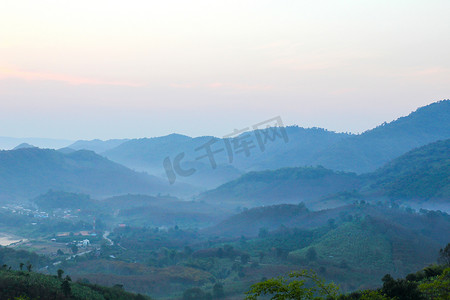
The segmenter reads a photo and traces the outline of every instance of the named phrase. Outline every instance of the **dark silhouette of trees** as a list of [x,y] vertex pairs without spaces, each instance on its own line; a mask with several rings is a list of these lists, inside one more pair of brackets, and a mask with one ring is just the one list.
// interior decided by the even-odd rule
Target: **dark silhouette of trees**
[[306,257],[309,261],[313,261],[317,259],[317,253],[314,247],[310,247],[310,249],[309,247],[306,253]]
[[62,284],[61,283],[61,288],[65,296],[68,297],[71,295],[71,288],[70,284],[68,280],[64,280]]
[[246,253],[244,254],[242,254],[241,257],[241,262],[243,265],[247,264],[250,260],[250,255]]
[[450,243],[448,243],[445,248],[441,249],[440,248],[438,262],[445,265],[450,265]]
[[388,297],[393,298],[400,300],[419,300],[424,299],[422,295],[418,289],[418,283],[404,279],[399,279],[395,280],[389,273],[382,278],[383,284],[382,290],[383,294],[387,295]]
[[213,287],[213,296],[215,299],[219,299],[224,297],[224,289],[222,284],[220,283],[216,283]]

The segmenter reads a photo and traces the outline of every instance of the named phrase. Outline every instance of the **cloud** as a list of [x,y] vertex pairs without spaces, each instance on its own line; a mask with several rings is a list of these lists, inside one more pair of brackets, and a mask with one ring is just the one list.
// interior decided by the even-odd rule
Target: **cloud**
[[0,67],[0,79],[16,78],[20,79],[33,81],[40,80],[58,81],[67,83],[73,85],[81,85],[85,84],[90,85],[111,85],[126,86],[135,87],[142,86],[142,84],[134,83],[133,82],[104,80],[92,78],[74,76],[62,74],[39,72],[26,71],[15,68]]

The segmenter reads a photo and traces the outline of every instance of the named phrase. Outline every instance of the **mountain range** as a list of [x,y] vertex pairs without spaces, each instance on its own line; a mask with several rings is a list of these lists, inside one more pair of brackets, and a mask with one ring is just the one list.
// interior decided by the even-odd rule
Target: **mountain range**
[[332,171],[321,167],[281,168],[281,169],[247,173],[239,178],[199,195],[198,199],[203,201],[220,203],[227,206],[246,205],[250,207],[286,203],[295,203],[304,202],[316,208],[315,204],[328,207],[348,204],[361,199],[385,200],[429,201],[435,201],[447,204],[450,194],[450,139],[446,140],[439,141],[414,149],[388,163],[374,172],[358,175],[354,173]]
[[[80,141],[68,147],[75,149],[91,149],[116,162],[138,171],[145,171],[153,175],[167,179],[163,163],[167,159],[173,161],[178,154],[185,153],[180,165],[184,169],[194,169],[195,173],[187,177],[177,176],[177,182],[185,182],[203,189],[214,188],[247,172],[288,167],[320,166],[337,171],[361,173],[373,172],[391,160],[414,148],[436,141],[450,138],[450,100],[443,100],[420,108],[408,115],[360,134],[337,133],[318,128],[304,128],[293,126],[283,128],[286,139],[280,133],[280,128],[276,127],[242,133],[231,138],[220,138],[208,136],[194,138],[177,134],[160,137],[125,140],[93,141]],[[212,148],[215,169],[206,154],[207,146]],[[265,142],[262,146],[258,137],[264,136]],[[248,149],[243,149],[246,143]]]
[[[99,197],[104,197],[127,193],[142,193],[153,194],[174,191],[176,188],[170,188],[167,183],[156,177],[143,173],[136,172],[109,160],[91,151],[81,150],[66,154],[51,149],[29,148],[23,148],[18,150],[0,151],[0,199],[4,200],[19,199],[27,199],[46,192],[50,189],[83,193]],[[188,190],[188,187],[183,187]]]

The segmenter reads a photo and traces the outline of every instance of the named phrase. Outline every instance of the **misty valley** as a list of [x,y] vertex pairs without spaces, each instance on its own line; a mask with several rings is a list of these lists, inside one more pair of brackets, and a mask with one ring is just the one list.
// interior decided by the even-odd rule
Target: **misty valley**
[[40,148],[24,143],[13,149],[0,152],[0,299],[313,299],[450,299],[450,100],[443,100],[420,108],[408,115],[359,134],[339,133],[320,128],[304,128],[296,126],[270,126],[247,130],[230,137],[192,137],[176,134],[153,138],[79,141],[58,149]]

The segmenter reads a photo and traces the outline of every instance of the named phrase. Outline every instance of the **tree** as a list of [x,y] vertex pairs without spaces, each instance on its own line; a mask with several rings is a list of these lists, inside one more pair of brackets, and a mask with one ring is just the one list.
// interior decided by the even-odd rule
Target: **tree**
[[435,299],[439,300],[450,299],[450,268],[446,268],[441,275],[434,277],[430,280],[425,281],[420,284],[418,288],[423,295],[428,299]]
[[450,265],[450,243],[448,244],[447,244],[445,248],[441,249],[440,249],[438,261],[439,261],[439,263],[446,265]]
[[62,276],[64,272],[62,269],[58,269],[57,271],[57,275],[59,279],[62,279]]
[[309,261],[313,261],[317,259],[317,253],[314,247],[309,247],[306,253],[306,257]]
[[269,234],[269,232],[267,228],[260,228],[259,230],[258,237],[261,238],[266,238]]
[[33,267],[31,263],[30,263],[26,266],[29,273],[30,272],[32,271],[32,267]]
[[262,262],[265,256],[265,255],[264,251],[260,251],[259,254],[259,261]]
[[57,250],[57,255],[61,256],[64,255],[64,252],[60,249]]
[[244,254],[242,254],[241,257],[241,263],[244,265],[248,263],[250,259],[250,255],[246,253]]
[[224,297],[224,292],[223,285],[220,283],[216,283],[213,287],[213,296],[215,299],[219,299]]
[[382,290],[383,294],[387,295],[388,297],[393,298],[400,300],[417,300],[424,299],[418,289],[418,285],[416,282],[410,281],[404,279],[400,279],[394,280],[389,273],[382,278],[383,284]]
[[[303,270],[303,271],[290,273],[287,278],[279,277],[271,279],[252,285],[250,291],[247,292],[246,300],[257,300],[259,296],[271,296],[271,300],[289,300],[316,299],[316,295],[327,297],[331,299],[336,299],[338,294],[338,287],[334,283],[326,284],[323,279],[321,279],[312,271]],[[312,286],[305,287],[305,283],[308,281],[312,282]]]
[[62,284],[61,283],[61,288],[65,296],[68,297],[71,295],[71,288],[70,284],[68,280],[64,280]]
[[73,253],[74,254],[76,254],[78,252],[78,248],[74,243],[71,247],[71,249]]
[[22,261],[19,265],[20,270],[22,271],[23,269],[24,264]]

